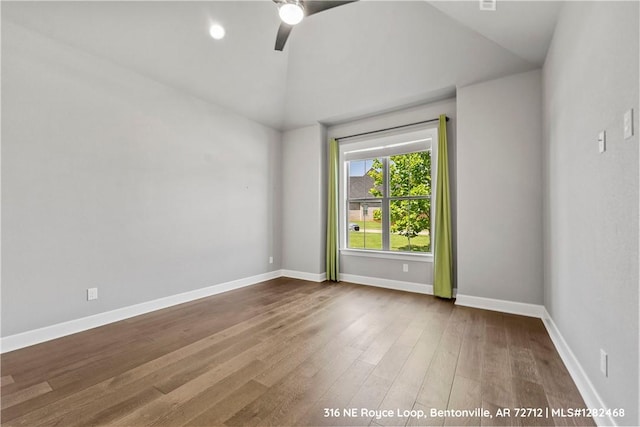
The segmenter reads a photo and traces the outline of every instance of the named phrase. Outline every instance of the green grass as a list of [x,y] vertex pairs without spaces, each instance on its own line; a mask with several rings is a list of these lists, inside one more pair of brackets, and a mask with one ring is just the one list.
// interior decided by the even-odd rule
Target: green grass
[[[391,250],[396,251],[430,252],[430,239],[428,235],[421,235],[411,239],[411,249],[409,249],[407,237],[395,234],[391,234],[391,240],[390,242]],[[349,234],[349,248],[360,249],[382,249],[382,233],[369,233],[350,231]]]
[[365,233],[361,231],[349,231],[349,247],[351,248],[364,249],[362,248],[371,249],[382,249],[382,233]]
[[367,230],[381,230],[382,226],[381,222],[373,221],[349,221],[349,224],[354,223],[359,225],[360,227],[360,231],[362,231],[365,229],[365,225]]

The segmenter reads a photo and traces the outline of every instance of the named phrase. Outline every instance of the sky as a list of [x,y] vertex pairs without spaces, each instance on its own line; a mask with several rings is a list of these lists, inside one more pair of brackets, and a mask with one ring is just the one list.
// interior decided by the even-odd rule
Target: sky
[[354,160],[350,161],[349,172],[349,176],[363,176],[370,169],[372,165],[374,160],[370,159],[371,160]]

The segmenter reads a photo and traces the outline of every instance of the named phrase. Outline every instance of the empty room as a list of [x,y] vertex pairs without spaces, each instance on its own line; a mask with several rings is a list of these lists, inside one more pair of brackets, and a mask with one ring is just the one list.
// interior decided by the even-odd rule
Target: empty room
[[0,423],[4,426],[520,426],[640,426],[639,129],[640,1],[413,1],[236,0],[232,1],[1,1],[1,186]]

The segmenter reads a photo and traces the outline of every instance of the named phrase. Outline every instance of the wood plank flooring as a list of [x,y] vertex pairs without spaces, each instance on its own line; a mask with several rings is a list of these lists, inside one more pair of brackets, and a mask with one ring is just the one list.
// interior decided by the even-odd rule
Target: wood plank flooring
[[[595,425],[590,418],[564,418],[544,413],[541,418],[517,417],[513,408],[584,408],[584,403],[540,320],[456,306],[451,302],[428,296],[350,284],[313,283],[280,277],[262,284],[191,302],[2,355],[1,360],[1,423],[7,426],[149,426],[364,425]],[[511,409],[510,416],[486,418],[476,413],[430,415],[430,410],[471,410],[482,407],[494,414],[501,408]],[[349,408],[355,408],[355,416],[344,416]],[[428,417],[416,417],[423,410]]]

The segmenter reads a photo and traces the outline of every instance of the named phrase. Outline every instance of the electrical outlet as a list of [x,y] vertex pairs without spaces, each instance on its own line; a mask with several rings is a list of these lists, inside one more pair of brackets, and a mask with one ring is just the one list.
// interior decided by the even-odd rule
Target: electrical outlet
[[608,377],[608,354],[602,349],[600,349],[600,369],[602,373],[605,377]]
[[598,135],[598,143],[599,151],[600,153],[604,153],[606,150],[606,133],[603,129]]
[[403,264],[403,272],[407,272],[409,271],[408,264],[404,263],[406,264]]
[[273,258],[271,255],[269,258],[269,264],[273,264]]
[[96,288],[88,288],[87,291],[87,300],[94,300],[98,299],[98,289]]

